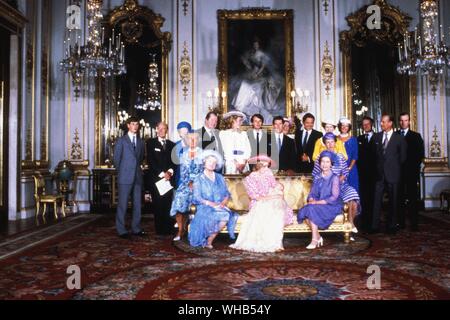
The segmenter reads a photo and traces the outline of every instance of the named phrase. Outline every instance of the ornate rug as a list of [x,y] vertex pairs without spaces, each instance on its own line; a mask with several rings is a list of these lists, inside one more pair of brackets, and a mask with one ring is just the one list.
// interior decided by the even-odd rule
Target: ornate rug
[[[232,242],[223,234],[215,241],[215,249],[191,248],[184,240],[173,244],[170,238],[157,238],[153,232],[153,220],[145,215],[143,219],[143,228],[150,233],[149,238],[128,240],[117,238],[113,216],[102,216],[62,232],[53,231],[53,237],[43,237],[40,242],[0,261],[0,299],[209,299],[306,300],[329,299],[450,299],[450,235],[450,224],[424,217],[420,233],[401,232],[395,236],[380,235],[372,236],[357,235],[355,242],[345,245],[341,234],[324,234],[325,246],[312,251],[305,250],[310,238],[309,234],[287,235],[284,240],[285,252],[270,254],[259,254],[236,251],[228,247]],[[81,290],[71,290],[67,288],[67,267],[75,264],[81,268]],[[367,284],[371,275],[367,268],[375,266],[380,269],[380,289],[369,289]]]

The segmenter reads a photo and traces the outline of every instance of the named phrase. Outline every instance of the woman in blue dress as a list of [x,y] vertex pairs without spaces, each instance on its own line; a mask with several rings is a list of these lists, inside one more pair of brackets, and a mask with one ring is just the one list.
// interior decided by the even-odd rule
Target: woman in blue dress
[[300,209],[297,217],[298,223],[302,223],[304,219],[312,231],[312,240],[306,249],[314,249],[323,245],[323,238],[320,236],[319,229],[327,229],[333,222],[337,215],[341,214],[343,207],[343,202],[340,193],[340,186],[339,177],[332,172],[332,167],[339,161],[335,153],[327,151],[322,152],[317,161],[319,164],[319,172],[313,181],[313,185],[307,200],[309,203]]
[[212,243],[219,232],[226,226],[230,237],[234,240],[234,229],[239,215],[225,207],[230,197],[224,177],[222,175],[215,172],[216,167],[223,167],[223,159],[216,151],[210,150],[205,150],[202,154],[204,169],[203,173],[196,178],[193,185],[194,192],[193,197],[194,203],[197,207],[196,213],[191,223],[188,238],[191,246],[196,247],[205,247],[213,250]]
[[[326,133],[322,139],[327,149],[326,151],[333,152],[337,157],[335,162],[332,168],[333,173],[339,177],[340,183],[340,190],[341,196],[343,201],[348,204],[349,208],[349,219],[353,226],[352,231],[353,233],[357,233],[358,231],[354,224],[355,217],[359,214],[360,210],[360,198],[358,192],[352,187],[351,187],[347,181],[347,179],[349,172],[348,167],[346,161],[342,155],[335,150],[337,138],[333,133]],[[314,179],[320,175],[320,165],[316,160],[312,174]]]
[[178,228],[177,236],[172,240],[177,241],[181,240],[185,232],[188,219],[190,206],[193,202],[193,182],[199,174],[200,175],[203,171],[203,164],[200,157],[202,149],[198,147],[198,133],[190,132],[185,137],[185,145],[180,153],[179,164],[179,174],[178,185],[172,204],[170,215],[175,216]]
[[338,128],[340,132],[339,139],[344,145],[348,156],[347,163],[349,174],[347,180],[348,184],[352,187],[359,193],[359,181],[357,165],[356,165],[358,158],[358,142],[356,138],[350,135],[352,127],[350,120],[346,118],[341,118],[338,124]]

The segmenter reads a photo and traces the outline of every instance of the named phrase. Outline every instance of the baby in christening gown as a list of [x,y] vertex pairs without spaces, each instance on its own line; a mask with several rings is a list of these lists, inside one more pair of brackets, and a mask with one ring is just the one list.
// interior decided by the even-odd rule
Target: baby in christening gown
[[256,252],[274,252],[283,250],[283,243],[284,227],[293,223],[293,212],[284,199],[283,194],[283,185],[277,182],[272,172],[267,166],[263,166],[262,168],[248,176],[244,181],[244,185],[251,200],[249,213],[242,217],[242,223],[239,235],[235,243],[229,247],[231,248]]

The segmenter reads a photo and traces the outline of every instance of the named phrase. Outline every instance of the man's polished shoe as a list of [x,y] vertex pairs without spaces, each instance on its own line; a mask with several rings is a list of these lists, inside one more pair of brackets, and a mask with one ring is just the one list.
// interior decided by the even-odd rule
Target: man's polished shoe
[[148,235],[145,231],[141,231],[137,233],[133,233],[133,236],[143,237],[147,237]]
[[131,237],[129,233],[125,233],[118,236],[121,238],[124,239],[131,239]]

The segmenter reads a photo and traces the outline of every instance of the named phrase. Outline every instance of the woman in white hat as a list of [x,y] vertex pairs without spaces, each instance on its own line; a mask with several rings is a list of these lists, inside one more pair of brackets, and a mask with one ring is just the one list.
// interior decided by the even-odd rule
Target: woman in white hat
[[248,177],[244,179],[244,185],[251,200],[249,213],[244,217],[239,235],[235,243],[229,247],[236,249],[254,252],[274,252],[283,250],[283,243],[284,227],[293,223],[293,212],[286,202],[283,195],[283,185],[276,181],[271,169],[268,167],[275,162],[267,156],[261,155],[250,159],[249,162],[255,164],[255,170]]
[[236,111],[232,111],[225,114],[223,118],[226,122],[226,126],[228,129],[220,132],[220,139],[222,144],[224,156],[225,165],[224,174],[239,174],[250,170],[247,161],[251,155],[251,146],[247,134],[240,129],[242,124],[246,117],[242,112]]
[[[322,138],[320,138],[316,141],[313,154],[313,161],[316,161],[319,157],[321,153],[327,149],[324,143],[323,142]],[[322,126],[324,130],[324,134],[329,133],[334,133],[334,130],[335,132],[337,126],[334,121],[328,119],[323,121],[322,122]],[[345,160],[349,159],[344,145],[339,139],[336,144],[336,153],[341,153]]]

